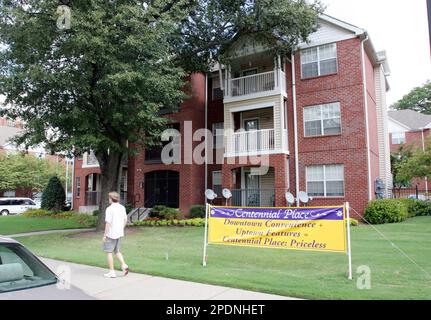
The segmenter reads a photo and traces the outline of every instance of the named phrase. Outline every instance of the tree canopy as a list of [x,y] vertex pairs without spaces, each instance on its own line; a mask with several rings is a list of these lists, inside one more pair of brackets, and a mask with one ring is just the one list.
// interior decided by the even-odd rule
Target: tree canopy
[[408,94],[406,95],[400,100],[393,105],[394,108],[398,110],[404,110],[408,109],[416,111],[425,114],[431,115],[431,80],[428,80],[423,86],[415,88]]
[[[317,29],[317,16],[323,9],[319,1],[293,0],[117,0],[71,0],[70,28],[57,28],[57,21],[64,18],[57,12],[58,0],[0,0],[0,94],[4,94],[10,107],[2,111],[12,118],[20,118],[26,123],[25,132],[17,139],[17,143],[29,146],[43,143],[49,150],[79,153],[93,150],[99,162],[102,175],[102,194],[119,189],[119,178],[122,158],[135,151],[132,146],[150,146],[155,144],[167,120],[159,115],[159,110],[163,107],[179,105],[190,94],[185,86],[188,74],[195,71],[209,71],[213,61],[222,60],[228,47],[238,34],[252,34],[278,52],[287,52]],[[103,222],[103,213],[107,203],[106,197],[102,197],[99,228]]]
[[425,151],[420,150],[416,150],[406,161],[402,162],[398,169],[398,174],[399,178],[410,182],[414,178],[424,178],[431,179],[431,143],[427,143],[427,147],[426,147]]
[[53,176],[58,175],[63,182],[65,178],[65,167],[62,165],[56,165],[45,159],[40,159],[30,155],[18,153],[19,154],[0,155],[0,191],[15,190],[21,188],[26,189],[30,189],[34,191],[42,191],[46,186],[49,180]]

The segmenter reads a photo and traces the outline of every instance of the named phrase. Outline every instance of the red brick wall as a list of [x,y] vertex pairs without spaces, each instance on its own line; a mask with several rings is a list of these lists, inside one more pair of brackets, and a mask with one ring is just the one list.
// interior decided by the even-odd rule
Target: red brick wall
[[[181,157],[183,164],[178,165],[152,164],[145,164],[145,153],[141,150],[138,156],[129,159],[128,182],[128,194],[129,201],[136,203],[136,206],[143,206],[145,202],[144,191],[141,186],[144,181],[145,173],[160,170],[171,170],[179,172],[180,178],[180,211],[187,214],[191,205],[204,203],[205,179],[205,165],[184,164],[184,150],[182,150]],[[192,121],[193,132],[198,129],[205,128],[205,76],[202,74],[193,74],[190,78],[191,87],[190,98],[182,103],[180,112],[167,115],[174,123],[179,123],[181,132],[182,144],[188,143],[184,141],[184,121]],[[202,142],[193,142],[193,149]]]
[[[72,181],[73,185],[73,209],[78,211],[80,206],[85,206],[85,202],[86,182],[86,177],[91,174],[95,173],[100,175],[100,170],[98,167],[88,168],[82,168],[83,160],[79,160],[78,158],[75,158],[74,171],[74,178],[73,176],[74,181]],[[77,197],[76,179],[78,178],[80,179],[80,197]]]
[[[338,74],[309,79],[301,80],[300,57],[299,53],[295,56],[296,67],[298,131],[300,189],[306,191],[305,167],[311,165],[344,164],[345,176],[345,197],[328,199],[318,198],[313,200],[312,205],[337,205],[348,201],[355,210],[362,213],[368,202],[366,130],[362,74],[361,49],[361,44],[359,39],[344,40],[337,43],[338,67]],[[312,138],[304,138],[303,115],[303,107],[328,103],[340,101],[341,113],[342,131],[341,135]],[[290,174],[291,190],[295,192],[295,183],[293,115],[293,109],[291,93],[291,65],[286,66],[289,97],[288,104],[290,164]]]

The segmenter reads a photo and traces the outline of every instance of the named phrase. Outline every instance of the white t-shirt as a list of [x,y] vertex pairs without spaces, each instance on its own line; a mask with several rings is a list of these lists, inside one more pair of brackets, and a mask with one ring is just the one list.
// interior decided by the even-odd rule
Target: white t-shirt
[[112,203],[106,210],[105,222],[110,223],[110,228],[107,237],[114,239],[118,239],[124,236],[124,231],[125,223],[127,216],[126,210],[124,206],[118,203]]

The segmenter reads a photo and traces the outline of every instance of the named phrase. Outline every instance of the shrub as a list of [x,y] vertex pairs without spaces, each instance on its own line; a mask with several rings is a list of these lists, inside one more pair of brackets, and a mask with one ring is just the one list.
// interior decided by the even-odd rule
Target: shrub
[[127,214],[131,212],[134,208],[134,207],[131,203],[127,203],[126,202],[125,207]]
[[359,221],[357,219],[351,218],[350,219],[350,226],[357,226],[359,225]]
[[417,216],[431,216],[431,203],[426,201],[415,200],[411,200],[409,207],[409,213],[412,217]]
[[173,208],[168,207],[161,205],[157,205],[152,208],[150,213],[150,217],[164,219],[170,220],[177,219],[179,214],[177,210]]
[[190,209],[190,218],[205,218],[206,212],[205,213],[206,207],[203,205],[193,205]]
[[100,215],[100,210],[94,210],[92,214],[92,216],[97,217]]
[[47,210],[41,209],[30,209],[23,213],[22,216],[29,218],[48,217],[53,215],[53,212]]
[[41,205],[42,209],[55,211],[56,212],[61,212],[65,204],[65,191],[58,177],[53,177],[49,180],[48,184],[44,190],[42,196],[42,201]]
[[185,220],[159,220],[154,218],[150,218],[142,221],[140,221],[133,223],[133,226],[156,226],[160,227],[173,226],[181,227],[188,226],[199,227],[203,227],[205,224],[205,219],[200,218]]
[[405,221],[409,216],[408,212],[408,208],[406,204],[396,199],[385,199],[381,200],[375,200],[369,203],[369,204],[365,211],[365,219],[369,221],[372,224],[376,224],[395,223]]

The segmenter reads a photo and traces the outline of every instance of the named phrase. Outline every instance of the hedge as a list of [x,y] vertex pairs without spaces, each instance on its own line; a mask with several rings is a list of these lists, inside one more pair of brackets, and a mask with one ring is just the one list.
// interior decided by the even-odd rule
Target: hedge
[[408,218],[419,216],[431,216],[431,204],[430,202],[412,199],[385,199],[381,200],[375,200],[369,203],[368,207],[366,208],[364,218],[372,224],[376,224],[395,223],[404,221]]
[[204,205],[193,205],[190,209],[189,215],[191,219],[196,218],[205,218],[206,214],[205,209],[206,211],[206,206]]
[[183,227],[188,226],[199,227],[203,227],[205,224],[205,219],[199,218],[194,218],[196,219],[183,220],[179,220],[175,219],[171,220],[162,219],[164,220],[152,219],[148,219],[141,221],[133,223],[133,226],[137,226],[138,227],[142,226],[147,227],[152,226],[156,227],[167,226],[172,226]]
[[91,228],[96,226],[97,219],[98,218],[90,215],[76,213],[72,211],[64,212],[57,212],[41,209],[28,210],[21,215],[28,218],[44,218],[65,219],[69,219],[74,220],[81,225],[86,228]]

